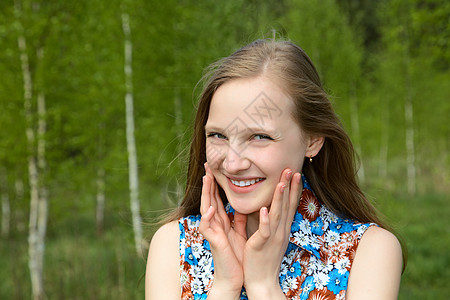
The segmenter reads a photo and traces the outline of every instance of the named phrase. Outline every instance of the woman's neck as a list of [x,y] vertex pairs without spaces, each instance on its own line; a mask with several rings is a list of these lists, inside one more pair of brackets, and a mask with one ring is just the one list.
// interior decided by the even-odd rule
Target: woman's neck
[[247,225],[246,230],[247,234],[247,238],[249,238],[258,230],[259,226],[259,211],[258,211],[251,214],[247,215]]

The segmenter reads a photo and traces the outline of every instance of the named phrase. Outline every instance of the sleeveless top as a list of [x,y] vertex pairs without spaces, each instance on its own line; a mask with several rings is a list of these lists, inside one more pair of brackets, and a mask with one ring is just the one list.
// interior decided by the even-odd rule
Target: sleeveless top
[[[279,276],[281,289],[288,299],[345,299],[349,274],[358,244],[363,234],[373,223],[362,224],[348,219],[340,218],[320,202],[315,195],[304,176],[302,174],[303,189],[299,205],[292,224],[289,242],[287,249],[281,264]],[[199,231],[201,215],[184,217],[179,219],[180,236],[180,278],[182,299],[206,299],[214,279],[214,265],[209,243]],[[234,216],[234,211],[229,204],[225,207],[231,220]],[[242,288],[240,299],[248,299],[244,288]]]

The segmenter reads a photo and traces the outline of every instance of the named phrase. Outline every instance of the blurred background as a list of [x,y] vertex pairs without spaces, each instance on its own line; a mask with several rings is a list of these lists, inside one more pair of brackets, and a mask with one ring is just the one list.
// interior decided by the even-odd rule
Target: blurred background
[[449,262],[450,200],[450,50],[450,2],[442,0],[268,0],[199,1],[187,0],[147,1],[143,0],[74,1],[9,0],[0,2],[0,185],[1,209],[0,270],[0,299],[143,299],[146,251],[158,217],[177,204],[184,187],[188,148],[197,97],[201,89],[196,85],[207,65],[255,39],[275,36],[290,39],[305,49],[315,63],[333,103],[352,139],[360,157],[359,180],[365,192],[403,237],[409,250],[409,262],[402,279],[400,299],[448,299],[450,274]]

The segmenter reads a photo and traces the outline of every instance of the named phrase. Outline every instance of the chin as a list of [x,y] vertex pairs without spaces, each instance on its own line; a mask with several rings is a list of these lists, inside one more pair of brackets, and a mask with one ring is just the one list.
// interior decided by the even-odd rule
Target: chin
[[228,198],[228,201],[234,210],[240,213],[245,215],[249,215],[260,211],[260,209],[265,205],[255,203],[251,204],[248,203],[248,201],[249,200]]

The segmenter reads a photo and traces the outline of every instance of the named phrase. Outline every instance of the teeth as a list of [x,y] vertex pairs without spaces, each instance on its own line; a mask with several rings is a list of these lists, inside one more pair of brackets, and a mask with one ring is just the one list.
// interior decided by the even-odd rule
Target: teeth
[[249,186],[258,182],[264,179],[262,178],[256,178],[258,179],[254,179],[245,181],[231,180],[231,181],[234,185],[242,187],[247,186]]

